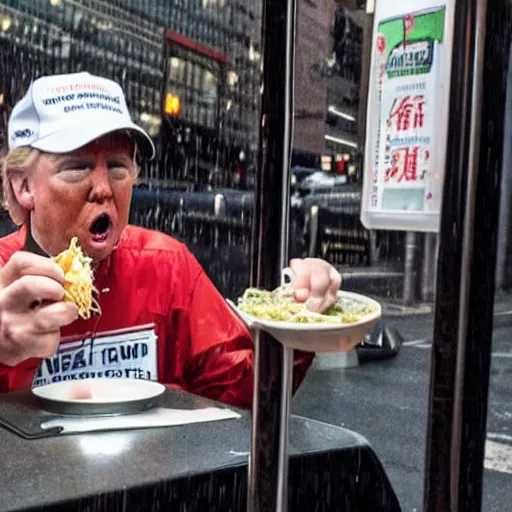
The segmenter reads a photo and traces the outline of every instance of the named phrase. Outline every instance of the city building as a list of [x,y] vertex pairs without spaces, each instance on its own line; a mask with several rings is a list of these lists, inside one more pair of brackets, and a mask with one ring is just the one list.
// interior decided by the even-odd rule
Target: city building
[[348,0],[304,0],[299,2],[296,47],[295,121],[294,140],[294,161],[295,165],[323,167],[346,174],[350,163],[354,161],[359,150],[357,113],[359,108],[359,93],[361,72],[364,14],[361,3]]
[[87,71],[114,79],[123,85],[134,121],[148,130],[158,149],[158,160],[142,168],[141,182],[152,186],[198,190],[213,186],[231,186],[233,179],[244,182],[243,173],[257,150],[259,116],[261,0],[3,0],[0,8],[0,147],[5,148],[6,124],[10,110],[34,78],[45,74]]

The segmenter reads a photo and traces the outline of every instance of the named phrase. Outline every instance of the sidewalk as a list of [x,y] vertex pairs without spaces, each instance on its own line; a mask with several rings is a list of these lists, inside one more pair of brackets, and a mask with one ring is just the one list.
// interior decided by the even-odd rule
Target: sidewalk
[[494,327],[503,327],[512,325],[512,292],[505,292],[501,291],[496,294],[494,310]]

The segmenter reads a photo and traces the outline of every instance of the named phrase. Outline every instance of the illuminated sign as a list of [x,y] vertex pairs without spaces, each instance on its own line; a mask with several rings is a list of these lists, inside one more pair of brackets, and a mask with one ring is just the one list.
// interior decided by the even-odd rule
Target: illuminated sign
[[180,98],[177,96],[170,93],[166,95],[165,106],[164,110],[166,114],[173,116],[179,116],[180,112],[181,104]]

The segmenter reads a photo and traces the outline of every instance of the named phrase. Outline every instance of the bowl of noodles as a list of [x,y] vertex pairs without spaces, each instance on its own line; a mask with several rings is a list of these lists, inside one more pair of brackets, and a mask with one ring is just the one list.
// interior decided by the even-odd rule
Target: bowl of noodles
[[339,291],[335,305],[321,314],[309,310],[307,302],[296,302],[291,285],[283,285],[274,290],[268,291],[249,287],[236,303],[228,301],[239,316],[250,329],[265,331],[288,348],[317,352],[337,352],[350,350],[362,341],[365,335],[369,333],[382,315],[381,304],[370,298],[353,292]]

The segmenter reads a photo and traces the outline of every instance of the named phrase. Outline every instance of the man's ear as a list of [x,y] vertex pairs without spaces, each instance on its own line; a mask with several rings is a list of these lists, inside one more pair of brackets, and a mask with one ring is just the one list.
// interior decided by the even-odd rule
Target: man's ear
[[10,179],[13,193],[16,200],[19,204],[24,210],[29,211],[33,210],[34,206],[34,198],[30,184],[29,179],[22,173],[13,173]]

